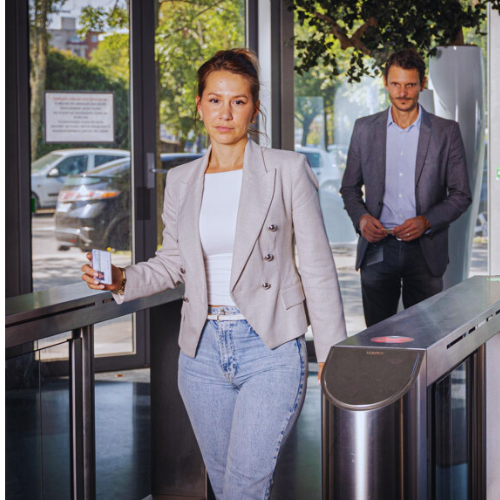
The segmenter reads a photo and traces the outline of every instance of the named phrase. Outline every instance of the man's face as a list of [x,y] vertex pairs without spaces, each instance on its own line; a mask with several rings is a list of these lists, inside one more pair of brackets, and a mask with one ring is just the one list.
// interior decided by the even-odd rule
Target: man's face
[[402,112],[409,112],[416,108],[418,102],[419,94],[425,87],[426,79],[420,84],[419,73],[417,69],[404,69],[398,66],[394,65],[389,68],[387,79],[384,76],[384,84],[389,96],[391,102],[395,108]]

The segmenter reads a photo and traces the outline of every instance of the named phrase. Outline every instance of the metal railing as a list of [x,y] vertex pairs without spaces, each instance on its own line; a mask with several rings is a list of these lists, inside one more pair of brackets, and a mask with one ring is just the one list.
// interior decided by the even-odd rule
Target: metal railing
[[[488,373],[486,362],[487,353],[496,364],[500,359],[498,343],[488,344],[500,331],[500,277],[476,276],[457,285],[357,334],[334,346],[331,350],[323,371],[323,435],[322,439],[323,483],[323,499],[342,498],[361,500],[366,498],[418,500],[428,499],[486,498],[487,476],[486,445],[492,465],[499,454],[500,444],[491,433],[500,411],[496,401],[488,400],[491,439],[487,439],[486,389],[488,384],[496,387],[497,379]],[[462,480],[465,485],[459,497],[445,487],[450,478]],[[498,492],[490,498],[498,498]]]
[[72,335],[69,340],[70,414],[71,478],[71,494],[74,499],[91,499],[96,497],[96,476],[94,389],[94,324],[160,305],[180,300],[183,292],[183,286],[148,297],[139,299],[120,305],[116,304],[110,292],[90,290],[84,282],[6,299],[5,355],[8,358],[37,351],[37,341],[70,331]]

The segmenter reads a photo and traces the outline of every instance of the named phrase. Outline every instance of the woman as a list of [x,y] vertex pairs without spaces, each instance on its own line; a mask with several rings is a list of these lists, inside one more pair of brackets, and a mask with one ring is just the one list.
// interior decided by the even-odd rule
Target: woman
[[[164,225],[163,245],[154,258],[122,270],[113,266],[113,285],[100,285],[95,279],[95,271],[88,265],[83,267],[83,278],[91,288],[112,290],[118,303],[155,293],[185,282],[180,337],[179,388],[200,447],[216,497],[224,500],[269,499],[277,458],[298,417],[304,401],[307,376],[307,356],[304,337],[308,324],[304,300],[313,331],[317,357],[321,367],[331,346],[346,337],[340,292],[334,262],[325,232],[317,194],[317,182],[304,156],[296,153],[262,148],[248,138],[249,129],[259,113],[259,83],[256,57],[245,49],[234,49],[217,53],[198,69],[197,111],[210,137],[211,146],[204,157],[170,171],[167,178],[163,218]],[[296,270],[293,241],[295,236],[302,276]]]

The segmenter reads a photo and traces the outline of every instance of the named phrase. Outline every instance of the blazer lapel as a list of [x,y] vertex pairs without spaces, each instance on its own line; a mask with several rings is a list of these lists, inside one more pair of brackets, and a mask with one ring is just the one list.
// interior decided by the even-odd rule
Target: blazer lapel
[[[375,126],[373,138],[374,165],[373,174],[375,178],[373,184],[376,188],[378,192],[378,197],[381,202],[383,201],[385,190],[386,164],[387,134],[387,124],[389,109],[384,112],[381,112]],[[382,204],[379,205],[379,210],[378,214],[372,214],[378,218],[382,209]]]
[[230,287],[232,292],[241,274],[260,233],[274,194],[275,178],[276,169],[267,170],[262,153],[262,148],[249,139],[245,151],[241,192],[238,210],[236,230],[233,253]]
[[431,124],[430,120],[429,115],[421,106],[422,117],[420,127],[418,144],[416,161],[415,174],[415,187],[418,184],[424,165],[427,153],[431,135]]
[[210,154],[212,148],[208,148],[207,153],[199,160],[199,165],[193,170],[189,176],[179,182],[179,189],[178,198],[179,202],[178,215],[178,231],[180,244],[182,245],[182,252],[186,260],[185,264],[189,267],[189,272],[198,277],[202,285],[202,294],[207,294],[206,274],[199,230],[199,219],[202,201],[204,185],[204,177]]

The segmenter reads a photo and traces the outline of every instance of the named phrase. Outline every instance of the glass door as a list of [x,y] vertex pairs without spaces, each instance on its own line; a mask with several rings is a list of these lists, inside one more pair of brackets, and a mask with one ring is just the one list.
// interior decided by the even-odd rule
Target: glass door
[[[110,250],[114,264],[124,267],[134,261],[131,173],[130,52],[128,2],[109,2],[105,0],[41,1],[30,0],[30,83],[32,236],[33,290],[38,291],[80,282],[81,266],[87,262],[86,253],[92,249]],[[138,355],[133,316],[129,315],[95,326],[95,352],[97,357]],[[56,359],[60,358],[56,348],[49,352]]]

